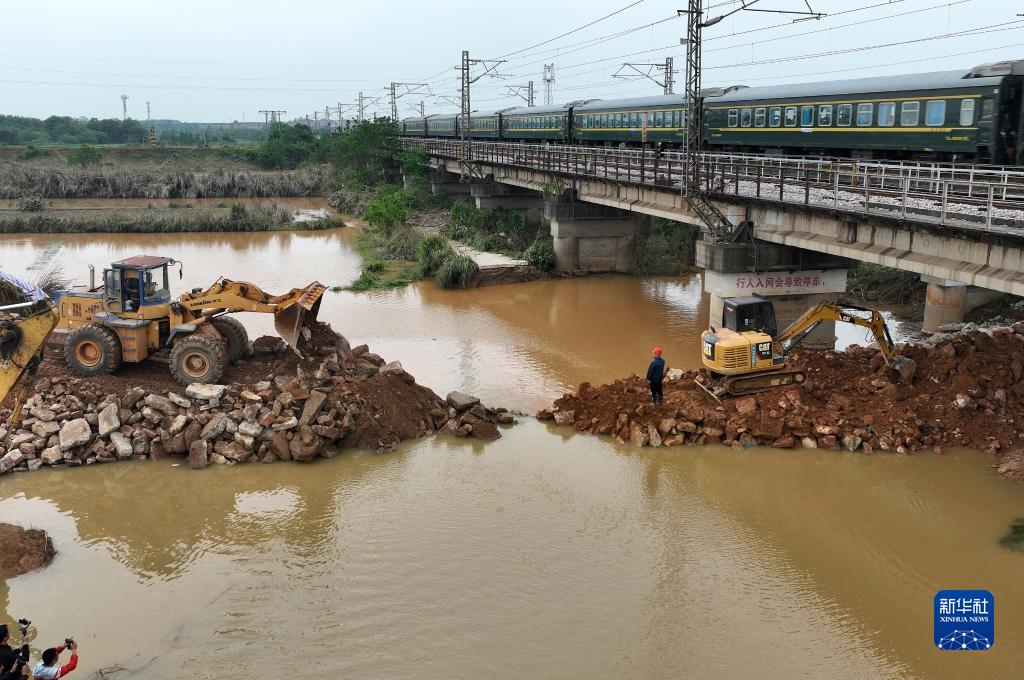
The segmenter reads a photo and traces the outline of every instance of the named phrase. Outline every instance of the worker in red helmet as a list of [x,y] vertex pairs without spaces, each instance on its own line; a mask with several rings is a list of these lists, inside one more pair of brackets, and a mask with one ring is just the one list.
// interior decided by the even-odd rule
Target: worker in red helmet
[[649,366],[647,374],[647,379],[649,382],[653,404],[659,404],[663,403],[663,383],[666,371],[666,365],[662,355],[662,349],[659,347],[655,347],[652,352],[653,358]]

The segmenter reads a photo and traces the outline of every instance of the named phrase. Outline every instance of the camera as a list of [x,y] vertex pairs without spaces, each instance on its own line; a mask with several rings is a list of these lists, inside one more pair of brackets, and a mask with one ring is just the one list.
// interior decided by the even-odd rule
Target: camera
[[67,637],[64,641],[64,645],[65,649],[69,649],[74,643],[74,641],[73,637]]
[[18,623],[23,636],[27,631],[32,622],[26,618],[19,618]]

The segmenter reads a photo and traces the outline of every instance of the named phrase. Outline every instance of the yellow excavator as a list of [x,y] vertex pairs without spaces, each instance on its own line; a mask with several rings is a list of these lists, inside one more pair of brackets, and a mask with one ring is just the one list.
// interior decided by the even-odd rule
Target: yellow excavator
[[883,316],[876,310],[850,304],[823,302],[810,309],[779,334],[771,300],[755,296],[725,299],[723,303],[723,318],[720,326],[713,326],[702,334],[702,358],[704,370],[698,372],[694,382],[717,400],[726,395],[736,396],[756,393],[783,386],[803,383],[807,377],[802,370],[787,368],[787,356],[822,322],[833,321],[853,324],[869,329],[877,343],[887,365],[894,372],[896,379],[905,382],[911,381],[916,367],[912,359],[898,355]]
[[103,273],[102,285],[96,285],[94,268],[90,266],[90,285],[57,292],[54,297],[59,310],[60,322],[56,332],[65,336],[64,352],[69,365],[79,375],[89,377],[113,372],[123,363],[138,363],[165,349],[169,349],[168,363],[171,374],[182,384],[219,382],[228,364],[243,356],[248,345],[247,329],[230,313],[253,312],[273,314],[277,331],[296,352],[301,329],[308,319],[316,318],[325,288],[319,281],[274,297],[254,284],[222,278],[206,289],[197,288],[176,298],[171,298],[169,269],[178,264],[181,278],[181,263],[171,258],[150,256],[136,256],[112,263]]
[[21,406],[28,391],[31,387],[33,378],[41,360],[46,343],[58,322],[58,313],[49,299],[38,299],[0,306],[0,404],[4,401],[21,379],[22,384],[15,401],[14,408],[8,423],[16,422],[20,417]]

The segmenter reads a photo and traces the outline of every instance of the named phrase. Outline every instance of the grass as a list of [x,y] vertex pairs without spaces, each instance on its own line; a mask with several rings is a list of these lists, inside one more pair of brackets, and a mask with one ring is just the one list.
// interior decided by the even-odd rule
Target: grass
[[339,226],[335,217],[301,223],[293,223],[291,211],[275,206],[239,206],[226,209],[178,207],[174,208],[130,208],[79,210],[71,209],[50,209],[30,213],[11,210],[0,210],[0,233],[165,233],[188,232],[252,232],[282,230],[317,230]]
[[29,193],[45,198],[145,198],[162,199],[276,197],[320,196],[324,194],[329,174],[327,166],[315,166],[289,171],[166,170],[162,169],[111,167],[104,166],[48,168],[26,163],[0,163],[0,199],[12,199]]
[[693,269],[695,261],[695,244],[701,234],[698,227],[674,221],[658,218],[653,218],[645,235],[638,241],[634,274],[640,276],[670,276],[682,274]]
[[[134,170],[173,170],[204,171],[220,170],[233,171],[259,169],[249,158],[248,150],[240,147],[194,147],[166,146],[154,148],[146,147],[110,146],[94,145],[101,153],[100,166]],[[33,166],[63,171],[67,168],[67,156],[75,151],[77,147],[57,145],[31,146],[25,147],[13,146],[0,148],[0,163],[15,161],[29,162]]]

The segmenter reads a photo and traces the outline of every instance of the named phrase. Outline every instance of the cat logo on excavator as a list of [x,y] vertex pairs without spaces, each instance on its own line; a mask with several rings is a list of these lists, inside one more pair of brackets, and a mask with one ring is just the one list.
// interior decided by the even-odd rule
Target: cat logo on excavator
[[249,343],[245,327],[230,314],[238,312],[273,313],[277,332],[298,353],[297,345],[303,325],[316,318],[325,287],[318,282],[275,296],[267,294],[255,284],[221,278],[205,290],[196,289],[171,299],[169,267],[181,264],[170,257],[137,256],[114,263],[103,272],[103,283],[57,292],[54,299],[61,315],[56,333],[66,334],[65,355],[71,368],[78,374],[89,377],[113,372],[123,363],[138,363],[164,349],[170,349],[168,362],[171,374],[182,384],[219,382],[228,364],[246,354]]

